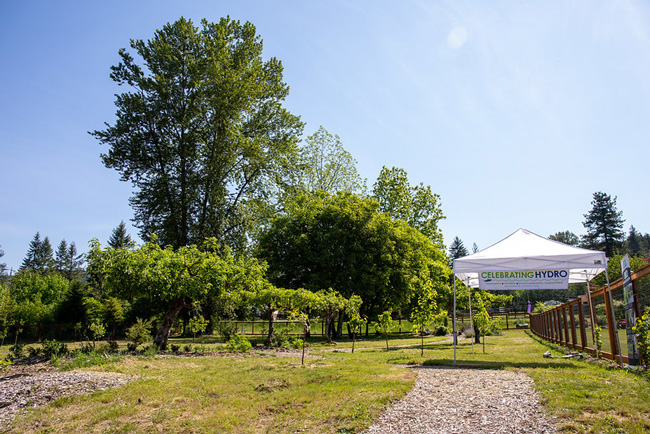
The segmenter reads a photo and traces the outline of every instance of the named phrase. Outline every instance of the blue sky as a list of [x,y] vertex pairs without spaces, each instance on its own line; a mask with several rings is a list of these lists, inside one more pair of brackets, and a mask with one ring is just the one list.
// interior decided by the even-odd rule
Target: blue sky
[[305,136],[322,126],[338,136],[358,162],[358,169],[371,187],[383,165],[405,168],[411,182],[428,184],[440,196],[446,219],[441,223],[447,244],[458,235],[469,249],[474,242],[483,249],[522,227],[544,236],[566,230],[583,235],[582,221],[596,190],[615,196],[627,230],[631,224],[644,233],[650,231],[650,204],[643,194],[650,149],[650,3],[642,1],[507,2],[503,1],[222,1],[0,2],[0,244],[9,267],[18,268],[36,231],[49,237],[54,247],[64,238],[85,252],[89,240],[96,236],[103,244],[121,220],[129,222],[133,214],[128,202],[132,187],[102,165],[98,154],[106,151],[87,131],[103,128],[103,122],[114,123],[114,94],[121,90],[109,79],[110,66],[118,63],[118,48],[127,47],[131,38],[149,39],[156,29],[183,16],[198,22],[202,17],[214,22],[223,16],[254,23],[264,42],[264,56],[281,59],[291,92],[285,106],[306,121]]

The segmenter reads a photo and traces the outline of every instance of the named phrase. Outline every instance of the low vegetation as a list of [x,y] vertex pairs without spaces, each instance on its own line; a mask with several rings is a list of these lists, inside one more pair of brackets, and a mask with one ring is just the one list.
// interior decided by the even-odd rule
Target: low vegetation
[[[98,392],[90,396],[61,399],[21,417],[11,432],[65,432],[87,430],[98,432],[200,432],[217,430],[221,432],[361,432],[392,402],[401,398],[414,385],[415,375],[405,364],[454,365],[454,352],[449,337],[425,337],[423,356],[421,338],[391,335],[387,352],[384,335],[358,340],[353,354],[351,340],[328,344],[324,338],[309,338],[310,351],[302,366],[299,351],[282,350],[278,352],[261,351],[252,346],[248,352],[227,353],[225,342],[205,344],[206,356],[201,353],[174,356],[169,350],[164,358],[147,355],[104,358],[101,364],[84,369],[93,371],[125,374],[136,378],[124,387]],[[527,334],[525,330],[511,330],[485,341],[485,353],[469,339],[461,340],[456,352],[457,365],[522,371],[533,378],[543,404],[562,432],[610,432],[641,433],[650,431],[650,393],[648,379],[599,361],[593,364],[583,360],[541,357],[548,349],[555,357],[563,354]],[[191,338],[169,340],[177,348],[190,345]]]

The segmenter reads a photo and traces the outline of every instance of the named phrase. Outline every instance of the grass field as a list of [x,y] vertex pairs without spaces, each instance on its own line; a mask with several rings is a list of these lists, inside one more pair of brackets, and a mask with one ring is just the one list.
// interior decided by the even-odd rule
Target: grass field
[[[311,342],[310,357],[301,366],[299,355],[291,357],[253,352],[247,355],[184,357],[126,357],[122,361],[88,369],[134,376],[136,380],[121,388],[99,392],[89,396],[62,399],[21,417],[12,432],[221,432],[244,433],[273,432],[309,432],[344,433],[359,432],[370,424],[390,402],[401,398],[414,383],[415,375],[404,364],[453,365],[454,351],[448,339],[428,338],[425,342],[424,357],[420,355],[420,339],[395,336],[386,352],[384,339],[374,337],[357,342],[355,354],[350,353],[351,342],[343,341],[331,346],[316,338]],[[549,347],[528,335],[525,330],[510,330],[503,336],[487,338],[483,354],[483,345],[473,345],[467,340],[461,341],[456,352],[457,365],[522,371],[532,377],[547,412],[556,417],[558,426],[563,432],[624,433],[650,432],[650,389],[648,380],[623,370],[577,360],[541,357]],[[217,349],[223,344],[210,341],[207,345]]]

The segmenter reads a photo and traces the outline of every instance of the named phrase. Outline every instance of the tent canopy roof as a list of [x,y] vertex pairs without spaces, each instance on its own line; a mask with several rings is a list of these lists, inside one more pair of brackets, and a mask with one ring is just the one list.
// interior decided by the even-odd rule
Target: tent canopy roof
[[590,280],[605,269],[607,262],[604,252],[583,249],[571,246],[542,237],[527,230],[520,228],[515,232],[497,243],[477,253],[457,259],[453,261],[455,275],[468,286],[478,287],[478,272],[487,271],[570,270],[569,283],[585,282]]

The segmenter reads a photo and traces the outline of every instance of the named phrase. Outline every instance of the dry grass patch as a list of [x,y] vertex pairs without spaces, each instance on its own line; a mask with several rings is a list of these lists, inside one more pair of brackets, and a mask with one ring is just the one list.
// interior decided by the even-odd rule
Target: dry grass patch
[[393,400],[401,398],[413,384],[415,374],[405,369],[361,360],[340,360],[335,363],[307,363],[304,368],[295,367],[300,359],[255,357],[223,358],[164,358],[148,359],[126,358],[122,362],[97,368],[97,371],[117,372],[133,376],[137,379],[122,387],[83,397],[75,397],[55,402],[19,419],[12,432],[233,432],[239,433],[308,431],[315,432],[354,432],[364,428]]

